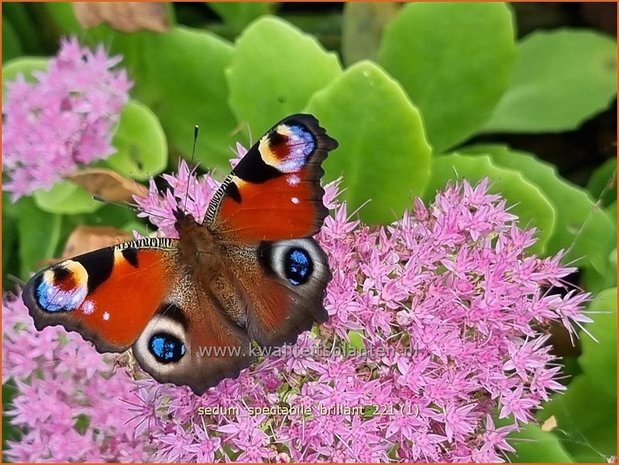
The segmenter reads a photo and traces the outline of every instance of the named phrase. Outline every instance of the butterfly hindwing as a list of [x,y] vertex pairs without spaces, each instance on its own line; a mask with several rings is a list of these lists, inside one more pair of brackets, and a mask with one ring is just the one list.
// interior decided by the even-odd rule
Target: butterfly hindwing
[[327,320],[327,314],[322,304],[327,284],[331,277],[325,253],[312,238],[305,238],[272,242],[262,242],[254,246],[228,245],[227,256],[231,258],[229,266],[246,297],[247,307],[247,329],[250,336],[262,346],[277,346],[287,343],[294,343],[301,332],[311,329],[314,322],[323,322]]
[[251,341],[245,330],[228,319],[210,296],[194,284],[190,276],[184,274],[181,280],[156,313],[133,346],[133,352],[141,367],[160,382],[169,382],[179,385],[188,385],[196,394],[201,394],[208,388],[215,385],[224,378],[236,378],[241,370],[249,365],[254,359],[250,349]]

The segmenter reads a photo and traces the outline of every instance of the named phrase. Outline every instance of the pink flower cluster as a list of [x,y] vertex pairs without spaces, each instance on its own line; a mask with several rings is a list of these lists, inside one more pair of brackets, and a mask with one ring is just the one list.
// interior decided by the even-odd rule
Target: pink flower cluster
[[6,99],[3,104],[3,134],[2,147],[4,172],[8,177],[3,189],[12,193],[14,200],[42,188],[48,189],[64,175],[72,173],[79,167],[109,156],[115,151],[111,144],[114,128],[123,107],[128,101],[128,92],[132,84],[123,70],[113,71],[113,67],[121,61],[121,57],[109,57],[101,46],[95,52],[80,46],[76,38],[62,40],[58,55],[50,60],[47,72],[33,72],[36,83],[27,82],[23,75],[19,75],[15,81],[7,83]]
[[[24,437],[9,444],[7,455],[14,460],[105,460],[283,462],[502,461],[512,449],[507,435],[533,419],[532,414],[552,392],[561,391],[560,369],[546,342],[550,323],[561,322],[574,334],[574,325],[590,320],[581,312],[587,294],[556,291],[573,269],[560,266],[560,256],[540,259],[525,252],[535,241],[533,231],[521,231],[499,196],[488,194],[486,181],[474,187],[466,183],[448,186],[428,207],[418,200],[402,219],[386,227],[370,227],[349,218],[346,204],[337,202],[338,183],[326,186],[325,202],[332,211],[317,239],[328,254],[333,275],[325,302],[331,320],[299,337],[296,347],[264,357],[234,380],[228,379],[198,397],[187,388],[155,383],[125,361],[120,365],[97,355],[89,344],[56,328],[36,333],[20,300],[4,302],[4,379],[14,378],[20,390],[9,413],[13,424],[28,430]],[[152,184],[149,197],[138,201],[147,216],[167,234],[174,234],[172,210],[179,204],[201,219],[217,184],[208,177],[198,182],[183,162],[177,176],[167,176],[170,189],[162,196]],[[81,431],[76,425],[80,417],[88,419]]]

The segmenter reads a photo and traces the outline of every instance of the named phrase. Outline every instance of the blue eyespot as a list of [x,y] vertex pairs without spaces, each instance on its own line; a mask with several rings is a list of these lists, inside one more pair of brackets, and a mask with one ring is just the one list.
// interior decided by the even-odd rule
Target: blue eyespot
[[80,306],[84,300],[88,291],[87,286],[75,282],[74,277],[71,273],[63,268],[60,267],[44,273],[39,280],[38,284],[35,284],[35,297],[38,304],[42,310],[50,313],[61,312],[66,312],[74,310]]
[[302,151],[302,158],[305,159],[314,151],[315,147],[315,142],[312,133],[308,131],[305,127],[298,125],[291,125],[290,130],[292,134],[293,144],[290,144],[298,151]]
[[186,352],[186,346],[177,337],[167,333],[157,333],[152,336],[149,342],[149,350],[158,362],[165,364],[177,362],[183,357]]
[[297,286],[306,283],[312,275],[313,269],[313,262],[308,252],[300,248],[292,248],[286,252],[284,270],[286,277],[292,285]]

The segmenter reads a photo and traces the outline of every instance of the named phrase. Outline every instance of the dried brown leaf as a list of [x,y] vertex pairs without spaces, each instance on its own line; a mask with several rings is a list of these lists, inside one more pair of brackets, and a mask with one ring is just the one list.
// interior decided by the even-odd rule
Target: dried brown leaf
[[79,171],[67,177],[67,178],[94,195],[98,196],[103,200],[109,202],[115,202],[132,201],[132,195],[137,195],[142,197],[147,195],[148,191],[145,187],[134,180],[126,178],[112,170],[101,168],[92,168]]
[[103,23],[109,24],[112,28],[124,32],[134,32],[140,30],[148,30],[156,32],[166,32],[169,28],[167,11],[165,3],[117,2],[75,2],[73,6],[76,17],[81,25],[87,28],[96,26]]
[[541,430],[545,432],[549,432],[556,428],[557,426],[557,421],[555,417],[551,416],[545,421],[544,422],[541,427]]
[[70,235],[65,246],[62,257],[64,259],[102,248],[115,245],[133,239],[133,236],[125,231],[113,227],[101,226],[78,226]]

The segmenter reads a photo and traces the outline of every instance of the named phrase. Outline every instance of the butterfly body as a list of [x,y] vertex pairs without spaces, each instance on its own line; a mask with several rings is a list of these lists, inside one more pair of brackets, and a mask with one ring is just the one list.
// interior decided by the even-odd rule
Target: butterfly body
[[37,273],[24,288],[23,298],[38,328],[60,324],[90,340],[101,352],[120,352],[131,348],[140,366],[158,381],[189,385],[197,394],[227,377],[234,377],[254,360],[250,347],[253,342],[265,348],[295,342],[300,333],[328,318],[322,302],[331,275],[325,253],[311,236],[319,230],[326,215],[320,184],[321,163],[337,143],[327,135],[314,118],[308,115],[294,115],[281,121],[253,146],[223,182],[211,201],[204,219],[200,221],[179,210],[174,212],[179,239],[151,238],[136,240],[88,253],[62,262]]

